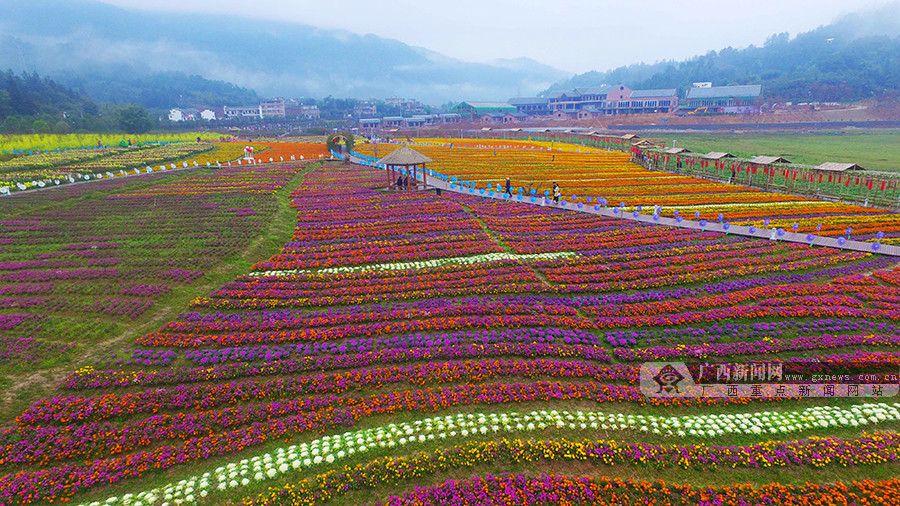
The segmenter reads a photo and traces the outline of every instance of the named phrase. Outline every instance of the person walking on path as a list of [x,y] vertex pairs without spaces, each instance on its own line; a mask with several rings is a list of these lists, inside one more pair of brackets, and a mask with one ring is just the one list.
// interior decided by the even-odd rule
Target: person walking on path
[[510,198],[512,197],[511,188],[511,182],[509,177],[506,178],[505,192]]
[[560,188],[556,182],[554,182],[553,185],[553,194],[554,202],[558,204],[561,196],[561,192]]

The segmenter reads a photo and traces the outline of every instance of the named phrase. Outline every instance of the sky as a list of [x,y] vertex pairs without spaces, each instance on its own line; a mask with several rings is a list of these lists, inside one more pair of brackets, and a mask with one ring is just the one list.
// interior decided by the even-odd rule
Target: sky
[[850,2],[846,0],[693,0],[689,2],[668,0],[454,0],[343,0],[336,2],[296,0],[101,0],[106,3],[126,8],[158,11],[230,14],[261,19],[298,22],[322,28],[338,29],[396,39],[466,61],[485,62],[500,58],[528,57],[568,72],[602,71],[638,62],[652,63],[670,59],[679,60],[729,46],[740,49],[751,44],[760,45],[773,33],[788,32],[793,36],[831,22],[840,15],[886,4],[889,0],[865,0]]

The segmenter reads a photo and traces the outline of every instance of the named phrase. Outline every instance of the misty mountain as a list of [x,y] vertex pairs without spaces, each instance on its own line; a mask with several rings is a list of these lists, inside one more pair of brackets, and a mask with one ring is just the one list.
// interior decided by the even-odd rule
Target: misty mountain
[[546,91],[562,90],[608,83],[623,83],[634,89],[679,88],[682,92],[694,82],[710,81],[717,85],[762,84],[766,97],[799,101],[850,101],[874,97],[900,89],[900,1],[875,10],[845,15],[831,24],[800,34],[792,39],[785,33],[771,35],[762,47],[750,46],[744,49],[725,48],[679,62],[667,61],[651,64],[640,63],[604,72],[586,72],[555,84]]
[[59,72],[57,78],[63,83],[87,94],[97,101],[122,104],[127,103],[136,103],[153,109],[215,107],[239,104],[251,104],[259,102],[260,98],[254,90],[243,88],[227,82],[210,80],[197,75],[187,75],[182,72],[156,72],[148,74],[133,71],[127,67],[117,67],[95,68],[85,67],[78,70],[68,70]]
[[[102,92],[88,84],[94,76],[103,76],[105,90],[115,90],[111,77],[127,83],[149,78],[158,73],[175,73],[228,83],[254,90],[264,96],[307,97],[339,96],[357,98],[400,96],[414,98],[430,103],[475,99],[488,100],[535,93],[569,74],[525,58],[490,64],[466,62],[390,39],[335,30],[324,30],[297,23],[252,20],[236,16],[162,13],[124,9],[89,0],[44,0],[37,2],[0,0],[3,15],[0,19],[0,68],[38,72],[82,88],[93,96]],[[116,97],[105,96],[101,99],[119,101]]]

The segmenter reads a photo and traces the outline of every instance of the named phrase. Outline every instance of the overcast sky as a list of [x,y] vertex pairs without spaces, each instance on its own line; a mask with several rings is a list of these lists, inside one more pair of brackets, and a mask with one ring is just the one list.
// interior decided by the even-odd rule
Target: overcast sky
[[483,0],[343,0],[332,2],[301,0],[101,0],[122,7],[162,11],[231,14],[282,21],[294,21],[319,27],[343,29],[360,34],[369,33],[423,47],[466,61],[485,62],[493,59],[526,56],[569,72],[605,70],[632,63],[684,58],[728,46],[737,48],[762,44],[770,34],[788,31],[792,36],[830,22],[848,12],[885,4],[888,0],[693,0],[686,2],[667,0]]

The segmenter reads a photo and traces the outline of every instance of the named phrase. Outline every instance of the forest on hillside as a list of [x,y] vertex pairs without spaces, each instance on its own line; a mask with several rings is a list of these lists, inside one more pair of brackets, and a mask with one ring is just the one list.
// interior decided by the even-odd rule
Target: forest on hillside
[[678,88],[682,97],[693,82],[713,82],[715,86],[750,84],[762,84],[766,99],[781,101],[826,101],[847,102],[879,97],[900,90],[900,37],[879,36],[849,37],[834,24],[790,38],[788,33],[772,34],[762,47],[753,46],[743,49],[726,48],[680,62],[668,61],[652,64],[636,64],[604,72],[593,71],[575,76],[552,87],[547,91],[562,90],[608,83],[623,83],[633,89]]

